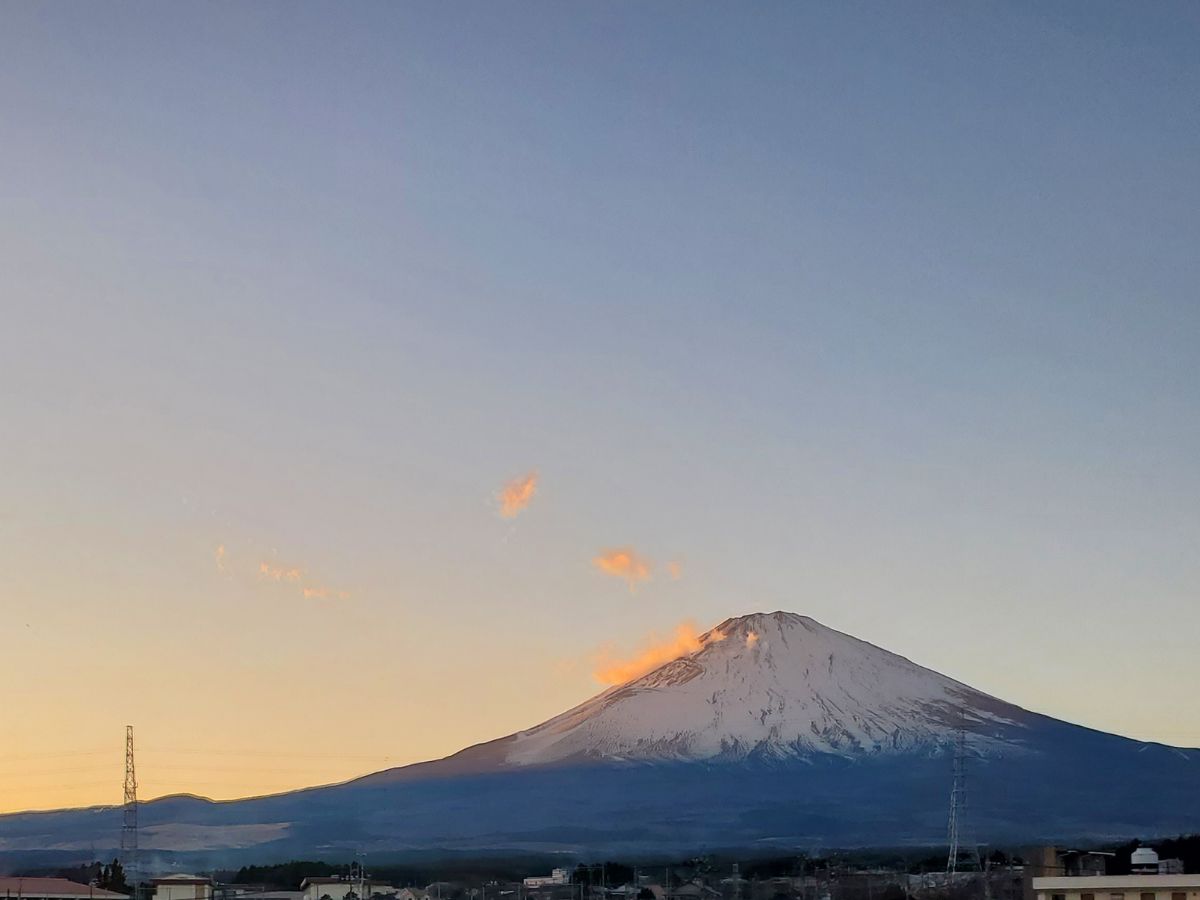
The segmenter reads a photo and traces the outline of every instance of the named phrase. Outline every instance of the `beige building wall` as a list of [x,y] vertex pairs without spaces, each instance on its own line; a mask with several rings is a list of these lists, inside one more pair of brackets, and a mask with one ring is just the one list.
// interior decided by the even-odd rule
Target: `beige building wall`
[[213,893],[212,883],[186,882],[171,883],[167,882],[160,882],[155,885],[155,900],[211,900]]
[[1091,877],[1053,877],[1032,879],[1036,900],[1200,900],[1200,875],[1132,875],[1126,876]]

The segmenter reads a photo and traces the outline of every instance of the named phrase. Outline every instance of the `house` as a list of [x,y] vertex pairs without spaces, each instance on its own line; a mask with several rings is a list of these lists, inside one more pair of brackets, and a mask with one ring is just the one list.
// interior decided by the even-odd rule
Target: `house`
[[698,881],[692,881],[672,888],[669,893],[670,900],[714,900],[721,897],[721,892]]
[[129,900],[126,895],[56,877],[0,877],[0,896],[6,900],[75,900]]
[[570,872],[564,868],[555,868],[549,876],[536,876],[524,878],[523,882],[524,888],[536,888],[565,885],[570,883]]
[[154,889],[154,900],[213,900],[214,894],[214,884],[211,878],[196,875],[178,874],[155,879],[151,883]]
[[352,895],[351,900],[367,900],[376,895],[394,895],[398,892],[396,888],[388,884],[368,879],[361,884],[362,895],[360,898],[360,882],[356,879],[351,880],[335,876],[306,878],[301,885],[303,900],[344,900]]

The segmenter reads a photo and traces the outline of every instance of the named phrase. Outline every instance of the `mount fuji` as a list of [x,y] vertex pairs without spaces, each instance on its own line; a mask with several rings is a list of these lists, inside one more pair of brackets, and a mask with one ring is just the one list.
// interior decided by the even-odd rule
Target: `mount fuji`
[[[167,797],[141,806],[142,846],[165,856],[184,856],[192,866],[366,852],[383,855],[518,852],[625,854],[630,857],[724,848],[777,852],[818,847],[940,843],[944,840],[954,747],[962,739],[970,774],[969,830],[983,842],[1120,838],[1178,833],[1200,829],[1200,752],[1113,736],[1030,712],[800,615],[778,612],[729,619],[700,637],[697,649],[528,730],[466,749],[445,759],[392,769],[342,784],[241,801],[215,802],[193,797]],[[0,816],[0,858],[62,858],[90,846],[113,846],[121,828],[119,807]]]
[[498,765],[529,766],[589,760],[651,762],[777,760],[808,760],[826,754],[848,758],[901,753],[938,754],[952,744],[957,728],[967,728],[972,751],[982,756],[1020,753],[1031,714],[884,650],[831,629],[808,617],[780,612],[728,620],[700,637],[698,650],[606,692],[537,727],[458,755],[463,759],[479,755]]

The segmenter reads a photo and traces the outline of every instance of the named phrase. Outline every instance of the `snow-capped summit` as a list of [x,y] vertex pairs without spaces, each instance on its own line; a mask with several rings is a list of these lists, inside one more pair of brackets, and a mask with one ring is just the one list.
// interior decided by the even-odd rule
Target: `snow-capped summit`
[[793,613],[777,612],[729,619],[701,636],[699,649],[631,681],[609,689],[566,713],[503,741],[503,763],[522,767],[585,758],[638,761],[804,758],[815,754],[862,755],[904,752],[937,753],[951,744],[962,722],[973,754],[996,755],[1018,751],[1027,712],[870,644]]

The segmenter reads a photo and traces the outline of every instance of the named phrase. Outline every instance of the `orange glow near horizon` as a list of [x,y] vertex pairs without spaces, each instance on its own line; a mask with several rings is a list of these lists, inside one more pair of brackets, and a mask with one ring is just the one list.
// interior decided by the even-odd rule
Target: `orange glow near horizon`
[[[175,794],[192,794],[215,800],[227,800],[296,790],[317,785],[337,783],[397,765],[404,765],[442,754],[436,752],[411,758],[355,753],[337,759],[336,748],[322,748],[327,752],[304,755],[286,751],[276,758],[262,747],[241,751],[214,748],[209,754],[194,747],[168,748],[137,748],[139,801],[144,802]],[[0,769],[0,781],[5,787],[0,815],[17,812],[121,805],[122,748],[115,739],[111,748],[74,750],[70,759],[55,759],[53,752],[45,759],[15,757]]]

